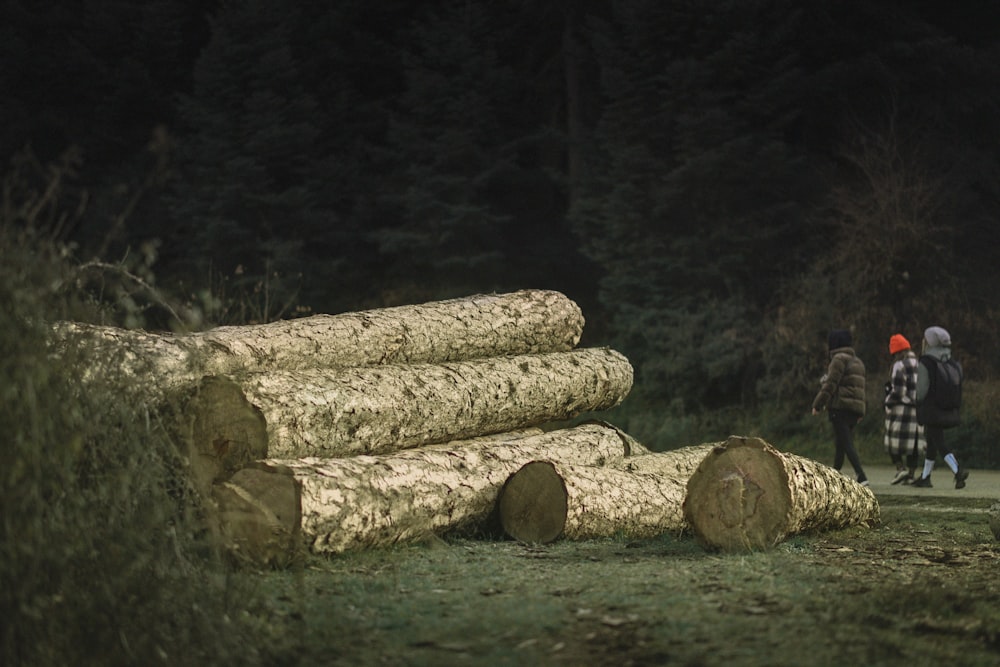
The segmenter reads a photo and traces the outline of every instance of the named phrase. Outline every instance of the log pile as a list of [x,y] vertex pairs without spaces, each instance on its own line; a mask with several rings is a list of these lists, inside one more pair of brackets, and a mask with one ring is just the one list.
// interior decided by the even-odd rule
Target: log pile
[[[710,548],[762,548],[807,527],[872,521],[871,505],[845,482],[838,487],[819,470],[789,458],[764,443],[742,448],[764,453],[765,461],[752,467],[734,440],[654,454],[620,429],[600,421],[560,427],[582,414],[617,407],[630,391],[634,372],[626,357],[609,348],[578,348],[584,320],[577,305],[556,291],[523,291],[242,327],[222,327],[201,333],[165,335],[62,322],[54,328],[56,347],[83,340],[102,358],[114,357],[153,400],[180,405],[180,436],[187,445],[191,480],[206,501],[216,534],[236,561],[281,566],[294,561],[304,549],[327,554],[406,542],[445,532],[499,530],[525,543],[619,535],[639,538],[691,529]],[[788,519],[757,528],[753,518],[741,519],[735,538],[710,523],[730,524],[733,511],[751,518],[756,512],[739,503],[773,504],[772,497],[786,497]],[[751,469],[739,487],[732,480],[732,466]],[[853,511],[838,510],[845,498]]]
[[622,402],[632,386],[632,367],[624,356],[611,349],[595,348],[445,362],[334,369],[325,368],[247,373],[231,378],[209,377],[187,404],[189,448],[200,480],[215,482],[226,477],[248,461],[265,458],[338,457],[363,454],[382,454],[413,447],[506,432],[555,421],[565,421],[585,412],[605,410]]
[[500,487],[522,464],[540,457],[585,466],[617,465],[632,453],[616,428],[599,422],[532,435],[477,439],[423,447],[375,456],[362,455],[339,458],[266,459],[241,469],[229,479],[214,486],[213,497],[220,508],[230,542],[254,561],[280,562],[292,554],[301,538],[314,553],[333,553],[418,540],[432,534],[482,529],[490,519]]

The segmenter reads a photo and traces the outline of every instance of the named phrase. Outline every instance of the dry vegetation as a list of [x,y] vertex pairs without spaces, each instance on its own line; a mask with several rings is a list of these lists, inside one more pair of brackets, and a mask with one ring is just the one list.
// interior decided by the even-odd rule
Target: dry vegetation
[[253,600],[251,591],[234,587],[217,560],[198,520],[200,504],[182,475],[178,448],[160,416],[144,404],[114,358],[98,364],[84,348],[67,343],[56,363],[47,344],[48,321],[56,318],[95,316],[96,304],[74,292],[57,247],[32,241],[30,229],[21,234],[0,225],[0,420],[4,433],[0,454],[0,664],[29,666],[90,665],[261,664],[258,647],[246,639],[254,634],[254,617],[243,613]]

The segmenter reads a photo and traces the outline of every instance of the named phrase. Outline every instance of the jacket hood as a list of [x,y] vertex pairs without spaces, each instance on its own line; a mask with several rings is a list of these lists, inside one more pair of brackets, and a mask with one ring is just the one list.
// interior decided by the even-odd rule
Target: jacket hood
[[924,339],[929,347],[951,347],[951,340],[949,332],[943,328],[938,326],[933,326],[926,329],[924,333]]
[[933,326],[925,330],[922,353],[940,360],[945,361],[951,358],[951,340],[950,335],[944,328]]

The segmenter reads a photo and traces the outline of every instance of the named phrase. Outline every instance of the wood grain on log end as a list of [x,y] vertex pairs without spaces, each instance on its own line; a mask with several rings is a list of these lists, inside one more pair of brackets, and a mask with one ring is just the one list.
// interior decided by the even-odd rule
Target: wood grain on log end
[[523,466],[506,481],[500,494],[498,508],[501,524],[505,532],[513,538],[525,543],[548,543],[558,538],[565,526],[568,504],[568,493],[564,482],[552,463],[545,461],[533,461]]
[[286,567],[302,554],[301,533],[301,495],[299,485],[290,471],[260,465],[239,470],[227,481],[215,484],[212,489],[212,497],[216,510],[216,522],[223,547],[235,563],[261,566]]
[[198,488],[207,493],[212,484],[224,480],[248,463],[268,457],[268,439],[265,420],[259,409],[249,403],[239,385],[230,379],[214,376],[210,376],[203,379],[195,393],[188,402],[186,416],[190,423],[189,440],[189,458],[193,476]]
[[685,517],[702,543],[725,550],[746,550],[770,548],[786,524],[791,505],[787,476],[781,462],[775,457],[773,448],[758,438],[739,438],[734,436],[708,454],[688,481],[684,510]]

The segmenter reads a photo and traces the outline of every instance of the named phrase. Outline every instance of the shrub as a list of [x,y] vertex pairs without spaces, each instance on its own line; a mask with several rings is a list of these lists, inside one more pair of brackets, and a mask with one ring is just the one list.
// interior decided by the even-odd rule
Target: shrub
[[73,290],[72,271],[65,249],[0,219],[0,426],[0,504],[3,520],[0,529],[0,663],[8,665],[255,664],[263,661],[249,637],[253,617],[244,611],[253,601],[249,591],[236,590],[215,557],[198,515],[199,502],[184,483],[180,458],[163,412],[144,402],[132,379],[123,376],[113,359],[95,359],[82,344],[50,348],[47,333],[53,319],[94,315],[97,303]]

